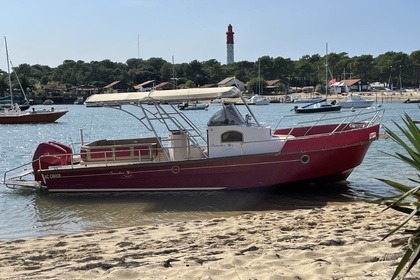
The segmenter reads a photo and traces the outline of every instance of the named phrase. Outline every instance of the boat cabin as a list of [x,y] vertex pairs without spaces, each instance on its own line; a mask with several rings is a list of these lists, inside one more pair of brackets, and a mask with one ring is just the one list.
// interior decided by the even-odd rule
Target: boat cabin
[[241,155],[263,153],[278,152],[284,143],[280,138],[282,137],[272,136],[271,129],[269,126],[258,124],[251,122],[251,116],[247,114],[244,118],[235,105],[230,104],[223,107],[211,117],[208,123],[207,135],[208,137],[208,156],[211,158]]

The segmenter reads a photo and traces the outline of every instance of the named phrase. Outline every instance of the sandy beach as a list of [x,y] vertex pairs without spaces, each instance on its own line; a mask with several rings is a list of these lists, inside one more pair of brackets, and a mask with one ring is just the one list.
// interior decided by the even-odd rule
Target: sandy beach
[[[48,237],[0,242],[0,279],[271,279],[390,279],[401,256],[406,242],[398,242],[399,233],[383,241],[383,236],[401,221],[404,216],[393,210],[381,211],[385,208],[374,203],[356,202],[339,202],[329,203],[321,207],[317,206],[300,209],[267,211],[254,213],[246,213],[233,217],[170,223]],[[406,279],[419,279],[420,271],[417,267]]]

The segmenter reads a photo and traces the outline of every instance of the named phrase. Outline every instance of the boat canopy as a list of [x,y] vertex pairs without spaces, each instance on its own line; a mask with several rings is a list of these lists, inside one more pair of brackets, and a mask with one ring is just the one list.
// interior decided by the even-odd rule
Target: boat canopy
[[105,104],[109,102],[123,104],[127,104],[133,102],[147,101],[151,99],[158,101],[172,101],[195,100],[210,100],[225,97],[229,97],[238,95],[239,91],[236,87],[219,87],[215,88],[195,88],[187,89],[165,90],[156,90],[148,92],[130,92],[122,93],[100,94],[91,95],[85,102],[86,104],[93,103],[101,103]]

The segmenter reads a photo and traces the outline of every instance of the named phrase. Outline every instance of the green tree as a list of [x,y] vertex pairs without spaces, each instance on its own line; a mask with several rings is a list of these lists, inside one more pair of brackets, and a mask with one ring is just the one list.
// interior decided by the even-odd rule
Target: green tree
[[415,51],[410,54],[409,59],[413,68],[412,69],[412,76],[411,85],[417,88],[419,87],[420,79],[420,50],[416,51]]
[[246,84],[246,88],[256,94],[262,94],[263,92],[263,88],[267,86],[267,83],[265,79],[256,77],[254,78],[253,78],[249,81]]
[[349,64],[349,67],[351,71],[354,76],[367,81],[372,80],[373,76],[374,60],[372,55],[363,55],[361,56],[357,56],[353,58]]
[[303,56],[295,65],[295,77],[298,77],[300,81],[300,86],[307,86],[312,85],[311,80],[311,78],[313,78],[315,71],[313,65],[310,60],[310,56]]
[[0,96],[7,96],[9,91],[8,73],[3,71],[0,71]]
[[195,88],[196,86],[196,84],[191,80],[187,80],[185,83],[185,87],[188,88]]
[[408,55],[401,52],[394,52],[390,51],[380,55],[375,59],[375,64],[376,70],[378,74],[377,78],[381,81],[392,84],[396,87],[398,86],[400,73],[401,73],[402,83],[403,85],[406,80],[409,73],[409,69],[411,68]]
[[224,67],[222,67],[221,63],[214,59],[213,59],[203,62],[203,70],[207,77],[208,83],[217,83],[225,78],[226,76]]

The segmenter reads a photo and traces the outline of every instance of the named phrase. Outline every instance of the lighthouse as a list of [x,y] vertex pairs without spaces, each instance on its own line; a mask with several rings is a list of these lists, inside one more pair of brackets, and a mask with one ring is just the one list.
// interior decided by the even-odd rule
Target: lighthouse
[[234,32],[232,30],[232,26],[230,23],[228,26],[228,31],[226,32],[227,42],[227,64],[231,64],[234,63],[234,41],[233,36]]

